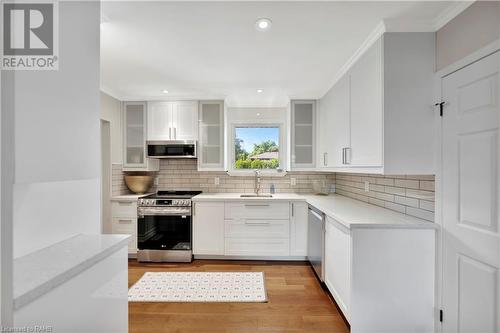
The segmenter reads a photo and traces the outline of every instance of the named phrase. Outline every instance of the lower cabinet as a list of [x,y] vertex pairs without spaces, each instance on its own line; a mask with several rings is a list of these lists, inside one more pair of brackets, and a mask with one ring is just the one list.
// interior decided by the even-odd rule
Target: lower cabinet
[[338,306],[340,307],[347,319],[349,319],[350,290],[351,266],[350,261],[351,255],[351,238],[349,230],[345,227],[329,217],[327,217],[325,227],[325,283],[333,296]]
[[112,215],[112,219],[111,232],[114,234],[126,234],[131,235],[129,242],[128,249],[128,253],[131,255],[137,255],[137,200],[135,199],[133,200],[127,200],[113,201],[111,207]]
[[433,332],[435,315],[434,302],[435,253],[435,229],[393,228],[379,225],[370,227],[356,226],[348,228],[327,215],[325,227],[325,284],[339,307],[350,324],[352,333],[381,332]]
[[256,257],[305,257],[307,253],[307,202],[264,201],[226,202],[217,201],[211,202],[205,201],[195,202],[193,225],[193,255],[208,256],[233,256]]
[[290,249],[290,256],[307,256],[307,252],[308,246],[307,247],[308,237],[308,204],[305,202],[291,202],[290,205]]
[[224,202],[196,202],[194,205],[193,232],[193,255],[224,255],[225,250],[224,243]]

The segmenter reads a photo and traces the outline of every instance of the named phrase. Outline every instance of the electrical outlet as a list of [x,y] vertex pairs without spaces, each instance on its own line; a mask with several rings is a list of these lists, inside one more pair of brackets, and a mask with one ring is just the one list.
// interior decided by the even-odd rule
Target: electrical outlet
[[154,185],[157,186],[159,185],[159,177],[158,176],[154,178]]
[[369,181],[365,181],[365,192],[369,192]]
[[219,177],[215,177],[214,181],[215,185],[220,185],[220,178]]
[[296,186],[297,182],[296,183],[296,178],[290,178],[290,182],[291,186]]

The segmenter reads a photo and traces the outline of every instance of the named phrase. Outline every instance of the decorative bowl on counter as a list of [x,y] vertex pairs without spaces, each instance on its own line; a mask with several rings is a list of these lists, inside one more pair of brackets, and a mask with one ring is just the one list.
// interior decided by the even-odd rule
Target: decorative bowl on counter
[[137,194],[145,194],[153,184],[153,176],[147,175],[125,175],[124,177],[125,183],[129,189],[133,192]]

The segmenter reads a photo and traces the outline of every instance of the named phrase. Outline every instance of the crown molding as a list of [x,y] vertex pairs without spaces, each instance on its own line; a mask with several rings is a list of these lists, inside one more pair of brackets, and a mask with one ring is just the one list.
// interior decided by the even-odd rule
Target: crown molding
[[341,68],[337,73],[325,91],[321,94],[319,98],[322,98],[348,71],[371,46],[386,32],[386,26],[384,21],[381,21],[372,31],[357,50],[354,53]]
[[113,90],[101,85],[100,87],[100,91],[121,102],[122,100],[123,102],[123,98],[120,98],[118,94],[116,94]]
[[470,1],[461,1],[457,2],[454,6],[449,7],[439,14],[437,18],[434,20],[432,28],[435,29],[432,31],[437,31],[440,29],[461,13],[475,2],[476,0]]

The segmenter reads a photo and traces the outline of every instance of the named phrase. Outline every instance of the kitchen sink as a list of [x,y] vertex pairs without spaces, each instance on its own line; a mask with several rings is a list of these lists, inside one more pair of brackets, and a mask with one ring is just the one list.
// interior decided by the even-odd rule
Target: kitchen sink
[[265,198],[270,198],[274,197],[270,194],[241,194],[240,197],[245,198],[258,198],[260,197]]

